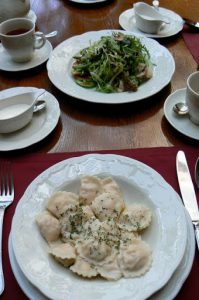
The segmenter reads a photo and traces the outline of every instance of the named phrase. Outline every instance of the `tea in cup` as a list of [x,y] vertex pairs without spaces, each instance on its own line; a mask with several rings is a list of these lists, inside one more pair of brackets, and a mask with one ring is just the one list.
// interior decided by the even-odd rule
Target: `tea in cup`
[[193,72],[195,73],[190,74],[187,80],[186,97],[186,101],[189,111],[190,120],[197,125],[199,125],[199,71]]
[[35,23],[28,19],[24,18],[13,18],[15,19],[10,19],[1,23],[0,26],[0,38],[2,45],[9,55],[13,61],[21,63],[29,61],[32,57],[35,49],[38,49],[44,46],[46,39],[44,34],[40,32],[35,32]]

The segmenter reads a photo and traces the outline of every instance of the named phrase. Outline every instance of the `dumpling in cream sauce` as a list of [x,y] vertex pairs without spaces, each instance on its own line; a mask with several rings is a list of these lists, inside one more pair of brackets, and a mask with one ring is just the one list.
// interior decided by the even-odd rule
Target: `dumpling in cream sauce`
[[122,273],[118,265],[116,257],[113,257],[113,259],[107,262],[101,266],[98,266],[97,269],[99,274],[104,278],[108,280],[117,280],[121,278],[122,277]]
[[76,257],[76,253],[74,245],[72,245],[68,243],[62,243],[53,245],[51,245],[49,251],[50,254],[59,262],[66,267],[68,267],[73,264],[74,264]]
[[101,179],[95,176],[85,176],[81,178],[81,183],[79,195],[80,199],[80,203],[86,205],[90,205],[95,198],[101,193],[102,193],[102,186]]
[[78,256],[75,262],[70,268],[70,270],[79,275],[83,277],[92,278],[92,277],[96,277],[98,274],[96,267],[91,264],[85,260]]
[[71,205],[67,207],[67,208],[60,218],[61,230],[62,238],[65,242],[69,239],[78,239],[84,231],[84,227],[86,222],[94,217],[94,215],[90,206]]
[[52,214],[58,218],[62,215],[61,214],[65,212],[66,208],[70,205],[77,205],[79,202],[79,196],[71,192],[61,191],[59,191],[55,193],[49,198],[47,205],[47,208]]
[[110,177],[108,177],[103,179],[102,180],[103,192],[108,193],[110,193],[111,195],[120,196],[121,198],[121,193],[120,189],[118,185],[114,179]]
[[61,232],[60,224],[58,219],[57,219],[48,212],[46,211],[44,212],[43,212],[39,215],[36,217],[36,221],[39,227],[40,231],[42,235],[46,240],[48,242],[52,242],[58,240],[59,237]]
[[152,252],[150,246],[145,242],[140,239],[134,239],[132,243],[126,246],[124,246],[120,248],[120,252],[118,256],[118,263],[123,274],[125,278],[141,276],[142,275],[150,268],[152,260],[152,255],[151,257]]
[[110,246],[107,245],[104,241],[100,242],[96,240],[92,239],[88,240],[82,241],[78,241],[77,245],[76,246],[77,251],[80,257],[84,258],[87,261],[93,264],[94,265],[103,265],[105,262],[110,260],[110,255],[112,254],[112,250]]
[[124,229],[128,231],[140,231],[146,228],[150,225],[152,217],[152,216],[151,212],[149,208],[143,205],[139,204],[134,204],[127,206],[123,212],[121,214],[119,219],[118,226],[122,229]]
[[98,196],[95,199],[92,203],[91,206],[92,209],[97,218],[101,221],[107,220],[109,218],[118,218],[121,212],[124,208],[124,202],[122,198],[118,195],[113,195],[109,193],[103,193]]

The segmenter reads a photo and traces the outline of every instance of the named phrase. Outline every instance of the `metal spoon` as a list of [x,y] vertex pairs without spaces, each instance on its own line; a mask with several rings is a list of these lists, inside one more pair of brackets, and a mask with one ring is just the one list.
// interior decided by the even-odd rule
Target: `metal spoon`
[[48,38],[53,37],[57,35],[58,31],[53,31],[47,34],[45,34],[45,37]]
[[159,8],[159,1],[156,0],[152,1],[153,8],[154,7],[157,11]]
[[[59,31],[53,31],[47,34],[44,34],[46,38],[50,38],[56,36],[58,32]],[[37,32],[41,34],[43,33],[39,31],[38,31]]]
[[182,102],[178,102],[180,103],[176,103],[173,107],[173,111],[177,114],[180,115],[187,115],[189,111],[188,108],[188,106],[184,103]]
[[194,28],[199,30],[199,22],[190,20],[190,19],[183,18],[184,22],[188,25]]
[[199,188],[199,158],[198,158],[195,165],[195,181],[198,188]]
[[35,104],[33,110],[34,113],[39,111],[46,107],[46,103],[45,100],[38,100]]

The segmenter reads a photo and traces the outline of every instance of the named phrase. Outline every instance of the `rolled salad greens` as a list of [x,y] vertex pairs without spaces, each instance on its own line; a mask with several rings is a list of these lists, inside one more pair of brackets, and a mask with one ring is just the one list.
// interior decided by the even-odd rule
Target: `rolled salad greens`
[[72,74],[77,84],[85,88],[95,88],[98,92],[107,93],[111,93],[129,91],[136,91],[139,85],[149,79],[153,76],[153,69],[149,52],[145,46],[141,43],[140,39],[134,36],[124,34],[120,32],[115,32],[110,36],[103,36],[97,41],[93,43],[88,47],[83,49],[72,58],[74,58],[74,62],[72,66]]

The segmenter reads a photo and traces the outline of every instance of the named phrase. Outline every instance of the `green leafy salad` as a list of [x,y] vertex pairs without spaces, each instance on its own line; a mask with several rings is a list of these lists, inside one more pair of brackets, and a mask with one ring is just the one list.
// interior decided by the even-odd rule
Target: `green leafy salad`
[[149,52],[145,46],[141,44],[140,40],[133,36],[123,34],[119,32],[117,33],[113,33],[112,36],[103,36],[100,40],[95,42],[88,47],[81,50],[78,54],[74,56],[75,61],[72,66],[72,74],[77,84],[86,88],[96,88],[97,91],[104,93],[108,93],[130,91],[136,91],[139,85],[153,76],[152,65]]

